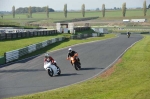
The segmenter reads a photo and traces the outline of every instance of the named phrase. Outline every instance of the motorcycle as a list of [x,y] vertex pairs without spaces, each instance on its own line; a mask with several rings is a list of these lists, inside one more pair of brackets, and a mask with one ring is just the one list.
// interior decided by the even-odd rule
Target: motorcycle
[[72,65],[73,67],[74,65],[75,70],[80,70],[81,68],[81,66],[78,60],[78,54],[76,53],[73,57],[67,58],[67,59],[71,61]]
[[127,32],[128,39],[130,37],[130,33],[128,34]]
[[[50,62],[45,62],[44,64],[44,68],[48,73],[49,76],[52,77],[56,75],[60,75],[61,73],[61,72],[60,68],[55,66],[55,65]],[[55,61],[54,61],[55,63],[57,62]]]

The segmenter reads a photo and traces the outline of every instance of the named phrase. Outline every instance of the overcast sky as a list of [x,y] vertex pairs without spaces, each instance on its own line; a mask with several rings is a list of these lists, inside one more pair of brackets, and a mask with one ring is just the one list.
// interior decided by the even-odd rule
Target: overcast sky
[[[0,11],[11,11],[14,4],[15,8],[24,7],[34,6],[39,7],[43,7],[48,5],[50,7],[48,8],[53,8],[55,10],[62,10],[65,3],[67,3],[68,9],[69,10],[77,10],[81,9],[81,5],[84,4],[85,4],[86,9],[94,9],[99,8],[101,9],[102,4],[105,4],[105,7],[108,8],[121,7],[124,2],[126,2],[127,9],[128,8],[142,7],[143,5],[143,1],[145,0],[0,0]],[[150,3],[150,0],[146,0],[147,4],[147,7]]]

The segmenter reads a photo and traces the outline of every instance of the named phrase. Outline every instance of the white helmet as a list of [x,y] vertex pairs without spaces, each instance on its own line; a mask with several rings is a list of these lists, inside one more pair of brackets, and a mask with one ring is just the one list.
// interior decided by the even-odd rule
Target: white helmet
[[68,51],[71,52],[72,52],[72,48],[69,48]]
[[45,55],[46,58],[50,56],[47,52]]

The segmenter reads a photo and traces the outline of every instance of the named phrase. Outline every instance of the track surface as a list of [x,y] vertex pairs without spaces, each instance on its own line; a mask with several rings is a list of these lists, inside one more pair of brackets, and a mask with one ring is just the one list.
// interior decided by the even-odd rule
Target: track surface
[[44,70],[43,65],[43,55],[35,57],[35,58],[24,60],[8,66],[1,68],[0,69],[0,98],[3,98],[16,96],[29,94],[53,89],[61,87],[81,81],[89,78],[101,72],[106,68],[113,62],[130,46],[135,42],[143,38],[139,35],[133,35],[129,38],[128,39],[126,35],[120,35],[119,37],[111,39],[96,42],[92,43],[83,44],[72,47],[75,50],[79,53],[79,56],[81,60],[82,65],[82,69],[80,71],[76,71],[70,64],[70,62],[66,60],[68,50],[67,52],[68,47],[62,50],[49,53],[54,57],[54,58],[57,62],[57,63],[60,67],[62,72],[61,76],[49,77],[46,71]]

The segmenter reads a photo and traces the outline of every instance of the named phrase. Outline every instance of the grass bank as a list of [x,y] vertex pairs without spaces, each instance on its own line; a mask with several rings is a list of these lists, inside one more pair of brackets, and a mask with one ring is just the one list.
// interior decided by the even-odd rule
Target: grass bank
[[59,89],[50,91],[42,92],[35,94],[25,96],[10,98],[9,99],[57,99],[149,99],[150,95],[150,83],[150,71],[149,73],[150,67],[150,36],[145,34],[145,38],[136,44],[130,49],[126,52],[120,60],[119,63],[114,66],[112,75],[106,76],[98,76],[90,80],[83,82],[79,84],[74,84],[74,85]]
[[6,40],[0,41],[0,48],[1,46],[0,51],[0,56],[3,56],[5,52],[9,51],[14,50],[25,47],[26,46],[37,43],[48,40],[54,38],[62,36],[63,35],[53,35],[49,36],[44,36],[36,37],[26,38],[16,39]]

